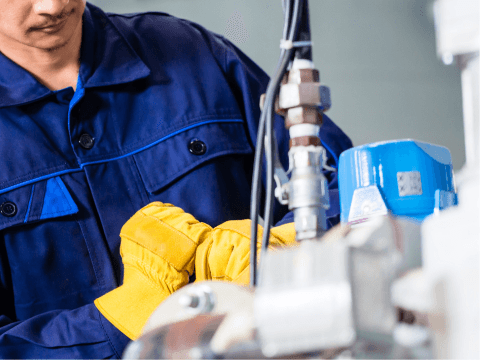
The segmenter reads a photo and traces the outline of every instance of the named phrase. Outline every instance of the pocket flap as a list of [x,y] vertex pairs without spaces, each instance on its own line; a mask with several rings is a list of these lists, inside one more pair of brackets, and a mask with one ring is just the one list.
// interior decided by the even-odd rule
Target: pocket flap
[[73,214],[78,212],[78,208],[68,190],[59,176],[57,176],[11,190],[0,195],[0,230],[16,225]]
[[134,155],[138,167],[146,188],[148,192],[153,193],[168,185],[194,168],[207,161],[220,156],[232,154],[248,154],[254,152],[247,138],[242,120],[227,120],[225,121],[213,121],[203,124],[194,125],[174,133],[145,150]]

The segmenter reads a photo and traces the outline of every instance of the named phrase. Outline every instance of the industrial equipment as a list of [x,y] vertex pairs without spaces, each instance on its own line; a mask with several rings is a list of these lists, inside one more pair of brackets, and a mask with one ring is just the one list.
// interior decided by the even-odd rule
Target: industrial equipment
[[456,204],[456,195],[454,185],[453,167],[449,150],[443,147],[413,140],[397,140],[359,146],[343,152],[340,157],[339,176],[341,215],[341,222],[352,224],[360,223],[375,215],[385,215],[389,213],[399,216],[406,216],[421,221],[426,217]]
[[[329,203],[323,170],[325,154],[318,137],[323,112],[331,105],[328,89],[319,85],[319,76],[312,63],[307,0],[284,1],[285,25],[280,63],[264,98],[258,139],[252,199],[252,226],[251,277],[252,285],[249,289],[222,282],[209,282],[188,285],[170,296],[155,312],[144,330],[144,335],[127,347],[124,358],[331,358],[344,359],[367,358],[423,359],[432,358],[480,358],[479,274],[480,236],[479,188],[480,142],[478,57],[480,45],[479,25],[480,7],[478,0],[435,0],[435,13],[438,53],[446,63],[456,60],[461,69],[467,164],[454,180],[449,150],[410,139],[365,145],[347,151],[342,155],[339,169],[342,224],[326,232],[325,211]],[[267,251],[273,193],[294,212],[298,246],[276,251]],[[292,139],[290,154],[290,179],[276,158],[272,122],[275,109],[283,114]],[[258,214],[260,166],[264,148],[267,160],[267,195],[261,265],[256,267],[256,231]]]

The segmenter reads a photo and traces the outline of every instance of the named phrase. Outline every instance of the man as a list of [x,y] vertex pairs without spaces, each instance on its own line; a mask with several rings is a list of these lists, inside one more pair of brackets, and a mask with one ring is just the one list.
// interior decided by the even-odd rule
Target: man
[[[246,252],[241,230],[248,228],[245,222],[231,222],[212,228],[229,220],[248,218],[253,154],[259,115],[259,97],[265,90],[268,78],[256,65],[224,38],[209,32],[196,24],[160,13],[129,15],[108,15],[83,0],[0,0],[0,209],[0,358],[100,358],[119,357],[130,338],[135,338],[153,309],[169,294],[187,283],[195,268],[199,278],[222,278],[245,281],[245,263],[238,265],[237,256],[226,254],[225,250]],[[327,117],[320,136],[329,153],[329,164],[335,166],[340,152],[351,146],[351,142]],[[335,173],[326,173],[331,191],[332,207],[328,213],[331,224],[338,222],[337,182]],[[282,161],[287,165],[288,135],[279,120],[276,127]],[[291,225],[273,230],[274,239],[281,244],[291,242]],[[288,211],[285,207],[275,206],[275,221],[279,222]],[[282,223],[292,221],[288,215]]]

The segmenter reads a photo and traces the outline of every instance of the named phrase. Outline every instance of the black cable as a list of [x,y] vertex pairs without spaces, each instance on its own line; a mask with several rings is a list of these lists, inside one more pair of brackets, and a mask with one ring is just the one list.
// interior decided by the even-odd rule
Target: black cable
[[[282,33],[282,40],[286,40],[288,37],[290,31],[291,23],[291,15],[293,12],[293,4],[291,0],[283,0],[282,3],[283,10],[284,14],[284,25]],[[278,60],[277,66],[276,66],[274,74],[277,73],[280,68],[285,52],[285,48],[281,48],[281,53]]]
[[[274,189],[275,185],[274,180],[274,149],[273,145],[274,137],[274,132],[273,125],[275,114],[274,102],[269,109],[264,109],[267,111],[266,124],[266,134],[268,138],[267,145],[265,150],[267,161],[266,195],[264,218],[264,227],[262,241],[262,254],[260,262],[261,264],[269,244],[269,235],[272,224],[274,197]],[[276,99],[277,97],[282,80],[293,55],[293,49],[288,49],[285,53],[282,63],[276,77],[272,79],[273,99]]]
[[290,29],[288,40],[293,42],[297,40],[298,28],[299,30],[302,11],[303,5],[306,0],[295,0],[293,13],[292,17],[293,21],[291,26]]
[[[264,151],[265,130],[266,130],[265,124],[268,111],[267,109],[271,109],[275,105],[272,102],[272,97],[266,95],[264,106],[259,123],[259,130],[257,136],[256,148],[254,162],[254,167],[252,184],[251,205],[250,217],[251,219],[251,236],[250,259],[250,284],[253,288],[257,283],[257,243],[258,221],[260,197],[261,192],[260,189],[261,177],[262,159]],[[267,87],[267,89],[267,95],[269,92]]]
[[[287,39],[290,29],[291,23],[290,25],[292,9],[292,4],[291,0],[285,0],[283,1],[284,13],[284,24],[282,36],[282,39]],[[280,61],[281,59],[283,57],[280,57]]]
[[[271,97],[267,96],[271,81],[267,87],[262,113],[260,117],[255,151],[253,175],[252,180],[251,207],[250,211],[251,225],[250,263],[250,286],[255,288],[257,281],[257,236],[259,211],[261,170],[264,146],[265,128],[266,115],[270,107]],[[291,4],[291,0],[286,0],[284,3],[284,33],[287,34],[290,30],[290,22],[292,9]],[[275,70],[277,74],[285,54],[285,50],[282,49],[279,61]],[[285,39],[287,35],[283,38]]]
[[[272,223],[274,195],[274,183],[273,179],[274,169],[274,149],[273,145],[274,137],[274,132],[273,127],[275,100],[278,94],[283,77],[295,53],[294,48],[282,49],[280,60],[274,75],[268,85],[265,97],[264,106],[260,117],[259,126],[257,137],[252,184],[251,207],[250,215],[251,219],[250,280],[250,284],[253,288],[257,283],[257,237],[260,194],[260,185],[262,162],[264,147],[265,132],[267,132],[268,139],[266,153],[267,170],[266,201],[264,216],[265,219],[262,243],[263,254],[265,254],[268,247],[269,239],[269,234]],[[303,11],[302,11],[305,0],[295,0],[294,4],[289,0],[284,1],[285,17],[283,40],[295,41],[297,36],[299,25]]]
[[[301,19],[299,23],[298,35],[296,37],[296,41],[300,41],[311,42],[311,36],[309,16],[309,11],[308,0],[304,0],[301,16]],[[312,46],[311,45],[307,46],[304,46],[297,48],[295,54],[295,58],[300,59],[312,60]]]
[[[265,254],[268,248],[269,242],[269,234],[272,223],[274,192],[274,187],[275,185],[273,179],[274,171],[273,167],[274,161],[273,134],[274,108],[267,109],[266,128],[266,133],[269,140],[265,149],[267,160],[267,172],[266,195],[266,200],[264,220],[264,230],[262,240],[262,253]],[[276,99],[279,91],[280,85],[289,64],[292,60],[293,53],[293,49],[288,49],[283,59],[282,65],[280,66],[279,70],[275,76],[271,81],[269,87],[272,93],[265,96],[271,95],[273,99]],[[296,0],[292,19],[293,21],[288,38],[289,41],[293,41],[296,39],[297,33],[299,27],[298,24],[301,18],[302,13],[301,8],[303,4],[303,0]]]
[[[261,176],[260,177],[261,167],[261,161],[263,153],[263,141],[265,134],[265,123],[264,110],[262,112],[259,123],[259,127],[257,137],[256,148],[254,162],[254,167],[252,181],[251,206],[250,212],[251,224],[251,235],[250,258],[250,287],[256,287],[257,260],[257,250],[256,241],[257,237],[258,217],[259,210],[258,205],[260,198],[260,188],[259,184]],[[266,104],[266,99],[265,101],[264,107]]]
[[264,106],[260,118],[256,144],[256,148],[254,160],[254,166],[252,179],[251,207],[250,211],[251,225],[250,268],[250,284],[252,287],[256,286],[257,262],[257,240],[258,220],[260,196],[261,193],[260,188],[262,163],[262,159],[264,151],[265,127],[267,109],[271,108],[271,96],[266,96],[270,93],[267,86],[267,91],[265,98]]
[[[268,248],[268,243],[270,230],[272,223],[274,191],[273,176],[273,134],[273,125],[275,101],[280,87],[281,82],[289,64],[293,59],[294,49],[282,49],[279,63],[274,76],[268,85],[263,110],[260,117],[255,156],[252,186],[251,207],[250,211],[251,225],[250,262],[250,284],[253,288],[257,283],[257,235],[260,194],[260,184],[262,160],[264,149],[265,130],[268,134],[267,142],[268,150],[266,151],[267,161],[267,180],[266,203],[264,216],[265,220],[262,247],[264,249]],[[288,36],[285,40],[294,41],[297,35],[303,2],[303,0],[296,0],[292,7],[291,0],[287,0],[285,4],[285,15],[284,36],[288,31]]]

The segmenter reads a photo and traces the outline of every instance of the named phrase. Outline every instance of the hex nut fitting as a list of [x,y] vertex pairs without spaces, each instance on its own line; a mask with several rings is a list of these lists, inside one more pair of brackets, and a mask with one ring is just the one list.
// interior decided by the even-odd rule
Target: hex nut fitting
[[323,114],[315,107],[304,107],[300,106],[300,107],[289,108],[285,117],[285,125],[287,129],[294,125],[303,124],[307,123],[321,126],[323,123]]
[[288,83],[300,84],[301,83],[318,83],[320,82],[320,78],[319,71],[316,69],[293,69],[295,70],[290,70],[288,73]]

